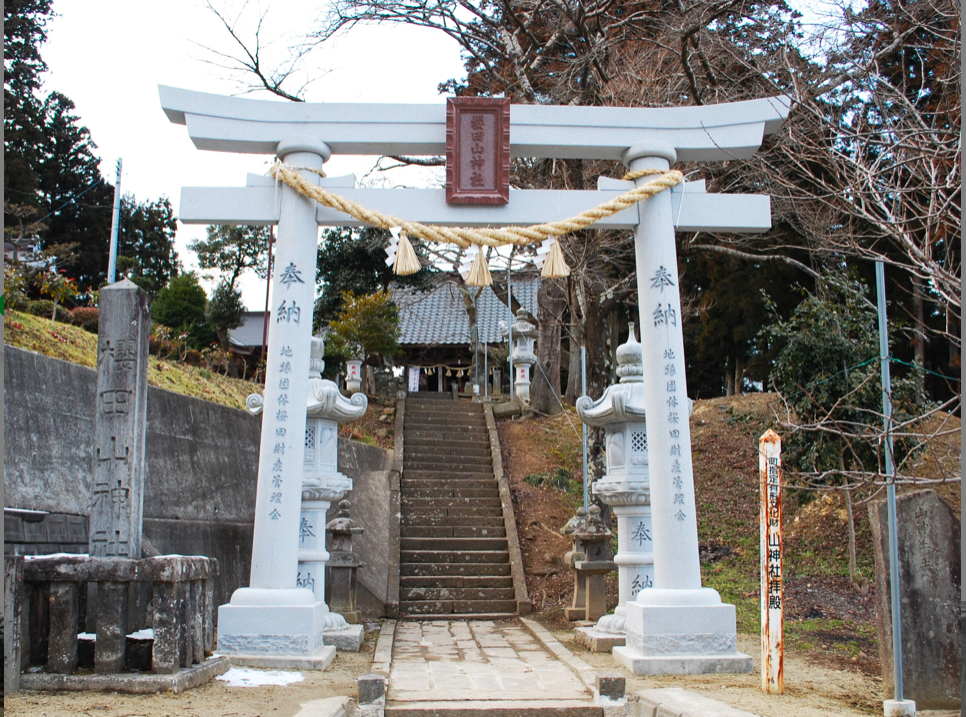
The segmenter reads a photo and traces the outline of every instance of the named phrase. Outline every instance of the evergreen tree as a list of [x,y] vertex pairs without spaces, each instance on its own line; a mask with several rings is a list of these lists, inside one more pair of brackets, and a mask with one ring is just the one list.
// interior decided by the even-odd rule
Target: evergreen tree
[[197,254],[199,265],[202,269],[217,270],[228,283],[229,288],[234,289],[238,279],[246,270],[253,270],[259,278],[265,278],[267,270],[269,231],[268,227],[217,225],[208,226],[206,239],[194,241],[188,247]]
[[205,314],[208,325],[217,333],[219,345],[225,350],[229,350],[229,331],[242,325],[243,321],[244,306],[241,299],[241,292],[233,287],[227,280],[222,280],[213,291],[211,297],[206,306]]
[[207,295],[193,272],[188,272],[173,278],[166,287],[160,291],[151,308],[153,321],[188,336],[188,344],[195,349],[199,349],[212,343],[217,336],[206,320]]
[[122,200],[118,244],[118,274],[126,273],[130,279],[155,296],[179,271],[178,256],[174,249],[174,241],[177,225],[170,202],[167,197],[137,205],[132,196]]

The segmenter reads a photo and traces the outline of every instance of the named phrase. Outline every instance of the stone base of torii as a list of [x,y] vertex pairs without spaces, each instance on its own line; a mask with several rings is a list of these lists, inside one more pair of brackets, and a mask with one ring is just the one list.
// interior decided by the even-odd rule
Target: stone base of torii
[[[701,586],[680,301],[674,231],[762,232],[770,228],[770,204],[767,196],[708,194],[700,181],[660,193],[594,224],[591,228],[634,229],[649,451],[651,517],[654,539],[654,585],[626,603],[626,646],[613,652],[620,662],[638,674],[751,671],[752,659],[736,651],[735,606],[723,604],[717,592]],[[311,332],[312,290],[319,226],[360,226],[360,222],[336,210],[317,205],[288,186],[252,176],[244,188],[184,188],[179,214],[184,223],[278,224],[277,267],[272,287],[273,310],[266,371],[267,381],[255,517],[252,587],[237,591],[222,619],[246,621],[246,632],[268,653],[277,640],[280,653],[298,641],[310,658],[323,642],[324,611],[311,591],[295,587],[297,564],[292,546],[297,540],[299,501],[297,486],[272,487],[300,474],[304,418],[286,416],[280,401],[303,397]],[[563,218],[607,201],[631,186],[630,182],[602,179],[596,192],[522,190],[510,193],[509,204],[466,207],[447,204],[444,190],[375,190],[354,188],[354,180],[320,178],[318,172],[331,154],[441,155],[446,149],[447,126],[445,106],[293,104],[222,97],[161,87],[162,106],[172,123],[184,124],[199,149],[275,155],[313,185],[325,186],[373,210],[415,221],[455,226],[502,226],[534,224]],[[677,161],[719,161],[753,156],[765,135],[778,131],[789,113],[786,97],[681,109],[511,106],[508,156],[620,160],[631,170],[666,170]]]

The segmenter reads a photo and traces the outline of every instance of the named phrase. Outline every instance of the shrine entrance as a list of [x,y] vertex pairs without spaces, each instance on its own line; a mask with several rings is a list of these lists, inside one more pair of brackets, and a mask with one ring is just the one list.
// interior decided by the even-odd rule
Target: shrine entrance
[[[243,188],[183,188],[180,217],[184,223],[279,225],[272,299],[250,587],[236,591],[230,606],[247,614],[231,641],[242,651],[311,656],[321,645],[322,624],[312,592],[296,586],[299,513],[302,497],[297,481],[303,462],[305,413],[283,409],[290,400],[300,403],[308,387],[315,261],[319,227],[374,225],[464,247],[535,243],[582,227],[634,230],[651,485],[650,489],[654,542],[654,585],[627,604],[627,646],[614,652],[616,658],[635,673],[751,671],[751,658],[736,651],[735,607],[722,603],[716,591],[701,586],[679,287],[674,232],[760,233],[771,228],[769,196],[707,193],[704,181],[686,181],[672,166],[678,161],[707,162],[749,158],[786,120],[789,102],[782,97],[709,106],[658,109],[519,105],[468,105],[457,111],[442,105],[291,104],[224,97],[161,86],[162,108],[173,123],[185,125],[196,148],[215,151],[275,155],[279,160],[269,178],[250,174]],[[437,155],[448,154],[449,189],[356,189],[354,177],[325,177],[322,167],[332,154]],[[622,179],[600,178],[597,191],[508,190],[509,160],[514,157],[620,160],[629,171]],[[559,250],[547,259],[553,277],[566,274]],[[488,272],[483,264],[470,273],[482,284]]]

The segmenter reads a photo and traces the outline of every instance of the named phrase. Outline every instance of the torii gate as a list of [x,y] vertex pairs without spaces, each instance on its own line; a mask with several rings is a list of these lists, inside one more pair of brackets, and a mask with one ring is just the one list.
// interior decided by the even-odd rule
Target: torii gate
[[[707,194],[702,180],[667,190],[592,225],[596,228],[634,229],[653,513],[655,587],[641,592],[628,607],[628,645],[614,650],[615,657],[636,673],[751,671],[752,659],[737,652],[734,606],[722,604],[717,592],[701,585],[677,265],[674,231],[756,233],[771,229],[769,196]],[[359,226],[359,221],[311,201],[271,178],[249,174],[245,188],[183,188],[179,219],[187,224],[279,224],[266,373],[250,587],[237,590],[225,608],[243,616],[250,652],[310,658],[322,648],[321,604],[308,590],[296,588],[300,485],[286,485],[289,476],[301,477],[305,412],[285,410],[290,398],[306,395],[318,226]],[[601,178],[596,191],[523,190],[511,192],[508,205],[449,206],[443,189],[357,189],[354,177],[322,178],[315,173],[332,154],[385,155],[440,155],[446,150],[446,105],[300,104],[232,98],[160,86],[161,105],[172,123],[184,124],[199,150],[275,155],[310,181],[375,210],[428,224],[466,227],[524,225],[565,218],[608,200],[635,186],[633,182]],[[788,117],[788,98],[775,98],[687,108],[625,108],[513,105],[510,110],[510,154],[514,157],[621,160],[629,170],[667,169],[677,161],[719,161],[752,157],[766,135],[776,132]]]

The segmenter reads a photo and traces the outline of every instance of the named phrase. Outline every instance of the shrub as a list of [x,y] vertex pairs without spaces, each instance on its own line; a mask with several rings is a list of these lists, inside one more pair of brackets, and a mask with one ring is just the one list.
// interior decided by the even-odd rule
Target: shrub
[[77,307],[70,312],[71,319],[74,324],[91,333],[97,333],[99,325],[99,309],[96,307]]
[[49,319],[53,312],[53,307],[54,305],[52,300],[43,299],[37,300],[28,301],[26,307],[27,313]]

